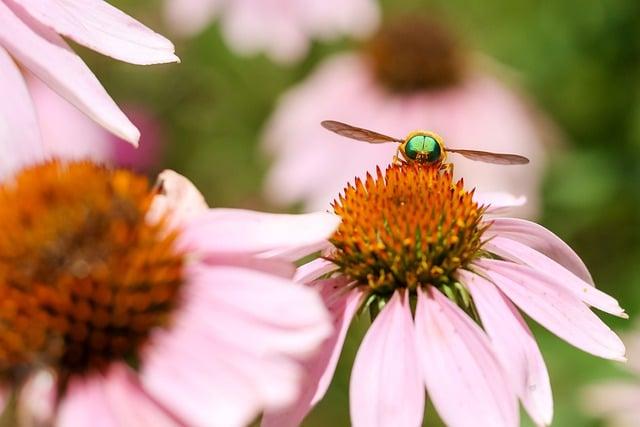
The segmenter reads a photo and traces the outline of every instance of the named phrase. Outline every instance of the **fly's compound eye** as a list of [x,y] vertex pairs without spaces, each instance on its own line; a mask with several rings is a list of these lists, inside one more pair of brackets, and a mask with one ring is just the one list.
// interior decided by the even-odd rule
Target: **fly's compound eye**
[[408,140],[405,147],[405,153],[410,159],[430,163],[440,160],[442,154],[442,150],[440,145],[436,139],[427,135],[415,135]]

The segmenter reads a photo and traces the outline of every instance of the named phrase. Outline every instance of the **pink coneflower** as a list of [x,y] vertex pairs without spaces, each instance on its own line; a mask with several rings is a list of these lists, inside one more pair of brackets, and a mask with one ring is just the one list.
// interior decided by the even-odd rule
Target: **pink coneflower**
[[462,181],[454,182],[451,172],[417,164],[394,166],[347,187],[333,207],[343,221],[331,238],[325,257],[300,267],[296,278],[319,290],[334,317],[335,333],[315,358],[307,363],[308,379],[304,395],[288,410],[264,416],[264,426],[295,426],[322,397],[330,382],[350,322],[356,312],[370,312],[373,322],[358,351],[351,376],[350,393],[351,418],[353,426],[417,426],[422,421],[426,393],[447,426],[519,426],[518,398],[537,425],[548,425],[552,418],[552,396],[547,370],[535,340],[517,308],[572,345],[605,359],[624,360],[625,345],[589,308],[594,307],[617,316],[626,317],[616,300],[596,289],[583,262],[562,240],[541,226],[526,220],[493,216],[508,204],[508,199],[479,203],[472,192],[464,189]]
[[319,1],[297,0],[165,0],[165,13],[168,23],[175,31],[185,35],[192,35],[200,31],[219,15],[223,37],[235,52],[245,54],[266,53],[272,60],[283,63],[287,63],[299,60],[306,54],[312,39],[329,39],[344,35],[361,36],[368,34],[377,24],[379,12],[376,0],[329,0]]
[[611,427],[637,427],[640,420],[640,335],[637,329],[624,338],[628,348],[628,355],[629,363],[625,365],[630,375],[628,379],[611,380],[588,387],[583,394],[583,400],[585,411],[594,416],[604,420],[604,426]]
[[63,158],[69,160],[83,160],[90,159],[97,162],[132,169],[138,172],[157,173],[163,155],[164,141],[162,127],[157,118],[146,108],[140,105],[124,105],[123,109],[141,132],[140,146],[136,147],[107,131],[89,118],[39,80],[31,76],[27,76],[28,87],[35,108],[44,154],[48,158]]
[[13,152],[17,146],[16,162],[29,158],[25,147],[38,147],[39,137],[32,104],[19,67],[26,69],[85,114],[105,128],[133,144],[137,144],[139,132],[114,102],[91,71],[78,55],[74,53],[61,36],[65,37],[98,52],[129,63],[145,65],[178,61],[171,42],[102,0],[49,0],[43,1],[21,0],[0,0],[0,92],[4,96],[0,105],[0,144],[9,146],[4,152]]
[[477,185],[478,191],[504,191],[526,195],[529,203],[517,210],[518,215],[533,216],[537,212],[539,186],[544,165],[545,149],[539,123],[533,110],[519,93],[479,67],[440,22],[414,17],[404,17],[385,23],[376,35],[357,53],[342,54],[326,60],[310,77],[284,95],[274,115],[266,127],[264,146],[275,162],[268,175],[265,189],[268,199],[282,205],[303,202],[307,210],[325,209],[347,181],[366,172],[374,173],[376,165],[389,165],[396,148],[393,144],[368,145],[351,141],[329,133],[319,126],[320,121],[330,119],[344,122],[401,138],[416,128],[434,131],[443,137],[448,146],[524,154],[532,160],[530,166],[519,168],[499,168],[452,156],[457,173]]
[[278,215],[231,209],[208,209],[200,193],[184,178],[169,170],[161,175],[158,185],[151,189],[146,179],[126,170],[112,170],[87,162],[49,162],[28,167],[0,187],[0,277],[0,388],[17,394],[17,417],[22,424],[70,426],[197,425],[245,426],[264,409],[281,408],[296,399],[304,375],[299,362],[312,355],[331,331],[330,319],[317,293],[291,281],[294,268],[290,260],[314,251],[335,228],[338,219],[332,214]]

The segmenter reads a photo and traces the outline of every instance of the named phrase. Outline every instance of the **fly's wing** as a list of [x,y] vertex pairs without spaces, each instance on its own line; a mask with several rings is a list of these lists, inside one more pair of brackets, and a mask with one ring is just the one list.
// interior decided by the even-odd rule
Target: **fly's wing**
[[495,153],[476,150],[458,149],[454,149],[446,148],[446,151],[459,154],[471,160],[503,165],[516,165],[527,164],[529,163],[529,159],[523,156],[513,154]]
[[342,136],[353,139],[370,143],[383,143],[394,142],[399,143],[403,141],[401,140],[375,132],[365,129],[349,125],[341,122],[329,120],[321,121],[321,124],[324,128]]

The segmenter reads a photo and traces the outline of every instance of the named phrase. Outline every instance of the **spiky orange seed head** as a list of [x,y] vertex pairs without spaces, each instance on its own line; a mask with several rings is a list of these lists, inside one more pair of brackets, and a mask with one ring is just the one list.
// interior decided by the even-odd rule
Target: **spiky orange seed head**
[[375,177],[368,175],[364,181],[356,179],[355,185],[348,185],[344,192],[333,205],[336,214],[342,218],[341,224],[330,240],[336,250],[328,257],[340,267],[341,272],[379,296],[390,295],[395,289],[406,288],[413,290],[420,286],[441,286],[452,282],[452,274],[459,268],[467,266],[480,252],[482,244],[481,237],[487,226],[481,223],[484,208],[473,201],[473,191],[464,190],[463,180],[454,183],[451,171],[428,165],[414,163],[389,166],[384,174],[378,169]]
[[112,170],[87,162],[66,163],[51,161],[24,170],[13,179],[0,186],[0,378],[6,381],[21,381],[33,366],[50,367],[61,377],[102,368],[114,359],[134,360],[153,327],[166,325],[172,311],[179,302],[179,293],[183,280],[183,255],[174,248],[176,233],[167,229],[164,221],[149,223],[146,216],[154,194],[145,178],[124,170]]

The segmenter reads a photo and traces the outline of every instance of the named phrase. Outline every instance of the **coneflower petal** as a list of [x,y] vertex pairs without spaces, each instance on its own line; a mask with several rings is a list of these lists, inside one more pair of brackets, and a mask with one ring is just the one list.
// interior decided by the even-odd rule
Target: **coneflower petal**
[[486,243],[484,248],[502,257],[518,263],[527,265],[547,276],[548,280],[572,293],[585,303],[613,315],[624,318],[629,317],[620,306],[617,300],[586,282],[547,256],[521,243],[504,237],[497,236]]
[[516,397],[495,354],[484,332],[463,312],[437,290],[432,289],[427,292],[418,288],[418,300],[415,318],[416,328],[417,348],[428,393],[443,421],[451,427],[515,427],[520,423]]
[[548,372],[539,348],[528,326],[518,311],[508,299],[489,281],[477,275],[461,269],[458,274],[460,280],[469,289],[480,316],[484,328],[489,336],[495,350],[510,380],[528,412],[537,425],[550,425],[553,415],[553,400]]
[[551,231],[540,225],[533,222],[518,218],[496,218],[491,220],[492,225],[485,233],[485,237],[490,238],[494,236],[502,236],[519,242],[525,244],[549,257],[563,266],[588,283],[594,285],[594,282],[586,266],[582,260],[571,247]]
[[394,425],[401,426],[418,426],[423,418],[425,397],[424,384],[420,374],[420,366],[417,353],[413,321],[407,292],[398,290],[394,294],[373,323],[366,335],[357,353],[351,376],[350,389],[350,404],[353,427],[386,426]]
[[480,268],[480,272],[485,275],[521,309],[540,324],[569,343],[587,352],[604,358],[622,361],[626,360],[625,356],[625,346],[617,335],[605,324],[573,293],[557,285],[544,274],[526,266],[498,260],[481,259],[474,262],[475,266]]

